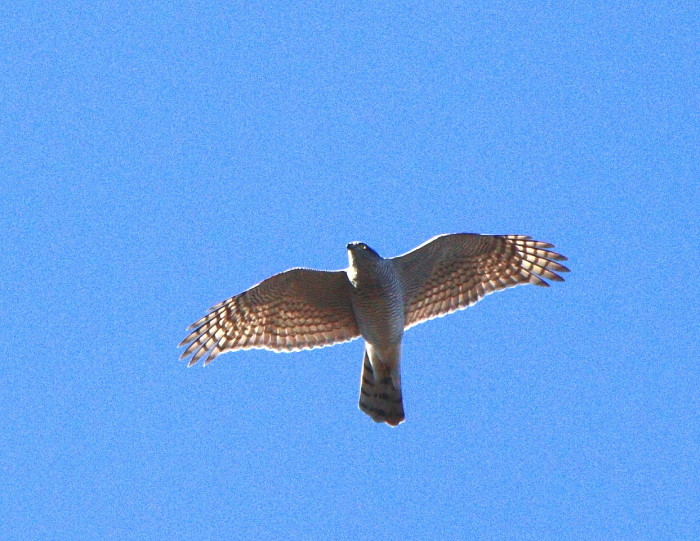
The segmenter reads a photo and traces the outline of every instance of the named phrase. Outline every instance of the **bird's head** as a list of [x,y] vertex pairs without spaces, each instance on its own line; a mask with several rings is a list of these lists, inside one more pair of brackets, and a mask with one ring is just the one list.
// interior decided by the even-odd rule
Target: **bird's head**
[[349,257],[352,259],[353,257],[358,258],[380,258],[379,254],[374,250],[366,244],[361,242],[354,241],[347,244],[347,249],[349,253]]
[[380,255],[366,244],[361,242],[349,242],[347,246],[349,262],[351,268],[357,270],[365,268],[372,268],[372,264],[381,261],[382,259]]

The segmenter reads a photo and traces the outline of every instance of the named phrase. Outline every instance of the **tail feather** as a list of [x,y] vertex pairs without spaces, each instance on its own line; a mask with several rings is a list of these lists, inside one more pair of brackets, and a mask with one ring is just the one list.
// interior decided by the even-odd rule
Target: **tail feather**
[[369,359],[367,351],[365,350],[361,380],[359,408],[376,422],[385,422],[392,426],[396,426],[405,420],[400,381],[394,379],[389,373],[376,374]]

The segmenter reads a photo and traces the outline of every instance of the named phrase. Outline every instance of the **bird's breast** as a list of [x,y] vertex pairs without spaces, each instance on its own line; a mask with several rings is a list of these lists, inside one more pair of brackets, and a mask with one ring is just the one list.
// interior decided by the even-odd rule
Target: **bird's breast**
[[370,284],[358,283],[354,289],[352,301],[353,308],[360,332],[366,341],[379,346],[396,344],[400,342],[403,334],[404,324],[404,316],[403,295],[398,281],[392,274]]

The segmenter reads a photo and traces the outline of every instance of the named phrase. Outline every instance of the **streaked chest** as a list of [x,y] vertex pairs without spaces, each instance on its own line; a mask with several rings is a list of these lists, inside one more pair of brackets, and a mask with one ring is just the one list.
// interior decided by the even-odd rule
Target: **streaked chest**
[[380,272],[370,281],[358,281],[353,291],[352,303],[359,329],[364,339],[372,344],[385,345],[395,344],[401,340],[404,327],[404,316],[403,295],[397,277],[391,272]]

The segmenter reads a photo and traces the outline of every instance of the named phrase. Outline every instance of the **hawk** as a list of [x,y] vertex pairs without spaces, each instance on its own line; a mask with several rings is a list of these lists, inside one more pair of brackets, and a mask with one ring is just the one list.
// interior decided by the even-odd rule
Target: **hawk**
[[349,266],[345,270],[329,271],[296,268],[274,275],[247,290],[212,307],[207,314],[189,327],[191,331],[178,347],[187,346],[180,359],[190,357],[188,367],[203,359],[205,366],[224,352],[255,348],[286,352],[324,347],[362,337],[365,343],[358,407],[374,420],[396,426],[405,419],[402,396],[400,369],[402,339],[404,331],[420,323],[468,307],[492,292],[524,284],[549,287],[545,280],[564,281],[556,272],[569,272],[567,268],[556,262],[567,260],[564,256],[550,250],[554,245],[519,235],[448,234],[435,237],[403,255],[385,259],[363,242],[347,243]]

